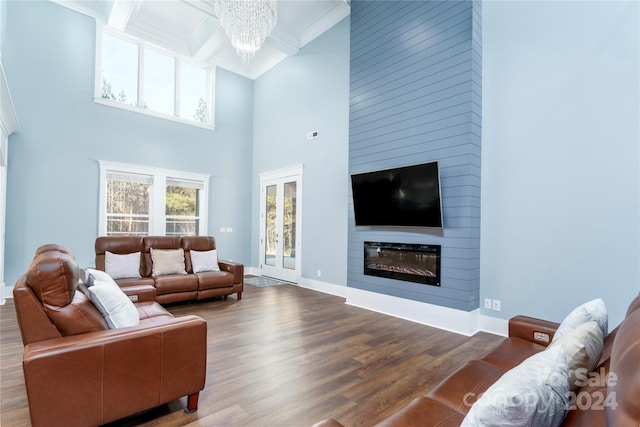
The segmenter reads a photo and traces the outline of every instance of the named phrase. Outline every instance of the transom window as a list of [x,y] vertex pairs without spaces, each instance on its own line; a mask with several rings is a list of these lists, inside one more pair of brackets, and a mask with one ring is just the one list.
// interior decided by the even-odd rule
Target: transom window
[[96,52],[96,93],[95,98],[97,102],[209,128],[213,128],[213,70],[202,68],[187,62],[174,54],[128,36],[104,28],[97,37],[98,45]]
[[110,162],[100,161],[100,203],[99,234],[108,236],[119,235],[135,235],[139,236],[154,235],[179,236],[207,235],[207,200],[209,175],[204,175]]

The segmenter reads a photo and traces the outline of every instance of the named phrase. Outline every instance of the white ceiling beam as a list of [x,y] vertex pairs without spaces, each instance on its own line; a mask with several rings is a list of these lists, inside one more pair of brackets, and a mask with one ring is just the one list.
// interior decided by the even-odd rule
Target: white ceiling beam
[[194,61],[199,62],[205,62],[217,52],[223,44],[226,36],[217,19],[209,17],[201,23],[188,40],[188,49]]
[[333,8],[332,8],[322,15],[308,27],[300,33],[300,47],[304,46],[332,27],[350,14],[350,4],[345,0],[338,2],[336,2]]
[[180,0],[184,3],[208,15],[212,17],[217,18],[215,14],[215,8],[212,2],[205,2],[201,0]]
[[267,38],[265,42],[289,56],[293,56],[298,54],[300,50],[300,43],[296,38],[291,36],[283,31],[279,30],[276,26]]
[[137,0],[114,0],[112,9],[108,21],[108,26],[115,29],[119,31],[124,31],[126,27],[137,2]]

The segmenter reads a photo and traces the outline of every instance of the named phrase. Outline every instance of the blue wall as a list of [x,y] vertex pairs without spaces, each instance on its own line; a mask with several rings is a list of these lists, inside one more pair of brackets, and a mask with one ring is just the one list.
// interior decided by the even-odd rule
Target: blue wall
[[[251,158],[253,81],[219,70],[216,85],[216,130],[212,131],[106,106],[94,103],[95,24],[93,19],[47,1],[7,2],[6,36],[3,60],[21,130],[10,138],[8,173],[5,281],[9,286],[24,272],[36,248],[42,244],[54,242],[69,247],[82,265],[92,265],[94,260],[93,244],[98,232],[98,159],[210,174],[209,234],[216,236],[221,257],[246,263],[250,262],[249,233],[251,202],[251,169],[246,160]],[[234,233],[217,234],[219,226],[233,226]]]
[[[259,263],[259,174],[297,164],[304,164],[303,183],[302,277],[340,285],[346,285],[348,168],[349,39],[349,19],[347,18],[300,50],[298,55],[288,58],[255,81],[254,95],[253,213],[251,246],[252,250],[251,265],[257,267]],[[307,132],[319,130],[319,138],[310,141],[306,139]],[[317,279],[316,270],[322,270],[322,276]]]
[[[351,83],[349,159],[350,174],[434,161],[438,161],[441,178],[444,230],[440,232],[355,227],[352,204],[349,210],[349,249],[348,286],[361,289],[468,311],[478,308],[480,249],[480,176],[481,154],[480,140],[481,70],[481,17],[480,4],[475,2],[381,2],[355,1],[351,4]],[[363,244],[366,240],[389,242],[435,244],[442,245],[441,287],[431,286],[363,275]]]
[[603,297],[609,309],[611,326],[615,327],[621,320],[631,299],[640,289],[640,32],[640,4],[636,2],[484,2],[482,208],[481,297],[501,299],[501,313],[482,310],[483,314],[499,316],[506,319],[515,314],[525,314],[560,321],[575,306],[592,298]]

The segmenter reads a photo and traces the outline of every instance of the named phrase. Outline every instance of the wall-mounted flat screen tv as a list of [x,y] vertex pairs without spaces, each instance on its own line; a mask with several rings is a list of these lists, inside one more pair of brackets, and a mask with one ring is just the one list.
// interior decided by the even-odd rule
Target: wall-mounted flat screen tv
[[439,171],[437,161],[423,164],[351,175],[355,222],[356,226],[390,226],[443,228]]

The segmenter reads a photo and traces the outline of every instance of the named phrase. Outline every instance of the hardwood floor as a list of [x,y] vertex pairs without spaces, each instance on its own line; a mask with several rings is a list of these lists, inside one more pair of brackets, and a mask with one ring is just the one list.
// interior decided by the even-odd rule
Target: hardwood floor
[[[242,301],[234,297],[167,307],[175,315],[198,314],[208,321],[208,358],[206,387],[200,394],[199,410],[187,415],[182,410],[186,403],[184,398],[139,415],[114,423],[110,426],[307,426],[331,416],[348,426],[369,426],[389,416],[403,407],[416,397],[423,395],[446,376],[467,361],[485,354],[497,345],[503,338],[480,332],[471,338],[343,304],[345,299],[289,285],[262,288],[246,286]],[[13,300],[0,307],[0,362],[1,426],[29,426],[29,417],[21,363],[23,349],[16,321]]]

